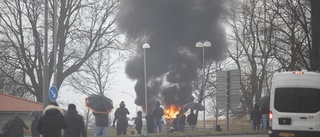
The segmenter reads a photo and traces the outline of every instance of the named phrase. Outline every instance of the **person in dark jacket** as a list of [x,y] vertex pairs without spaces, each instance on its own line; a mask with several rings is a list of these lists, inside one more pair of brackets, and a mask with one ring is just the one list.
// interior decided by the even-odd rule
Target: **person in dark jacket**
[[78,114],[75,104],[69,104],[68,107],[68,109],[64,117],[68,125],[68,128],[64,130],[64,134],[63,137],[87,137],[86,129],[85,128],[85,124],[82,116]]
[[134,122],[135,123],[135,127],[138,134],[141,134],[141,130],[143,125],[142,120],[142,113],[143,112],[139,111],[137,112],[137,116]]
[[32,137],[39,137],[40,135],[40,134],[37,129],[37,127],[39,120],[39,116],[35,116],[35,119],[32,121],[31,128]]
[[256,104],[250,114],[250,118],[251,118],[253,124],[252,128],[254,129],[252,130],[260,130],[260,124],[261,114],[259,108],[258,104],[257,106]]
[[163,132],[162,131],[162,117],[164,115],[164,111],[163,108],[160,107],[160,102],[158,101],[156,101],[155,106],[152,110],[152,114],[154,123],[154,133],[157,133],[157,129],[159,129],[159,133]]
[[150,112],[146,115],[145,120],[146,118],[147,128],[146,126],[147,130],[147,133],[154,133],[154,124],[153,117],[151,113],[153,111],[148,111]]
[[66,122],[62,113],[63,111],[59,107],[57,103],[53,102],[44,109],[43,114],[40,118],[38,124],[37,128],[38,132],[43,136],[41,137],[61,137],[61,131],[62,129],[66,129],[68,126],[68,124]]
[[185,126],[186,117],[184,113],[184,110],[182,109],[180,109],[180,114],[179,112],[177,124],[178,131],[183,132],[184,132]]
[[108,112],[107,114],[101,113],[97,113],[93,112],[93,114],[95,117],[95,122],[94,137],[99,137],[101,135],[103,137],[107,137],[107,128],[109,124],[108,116]]
[[11,117],[9,117],[7,121],[3,126],[2,128],[3,136],[4,137],[11,137],[11,132],[12,122],[13,118]]
[[192,109],[190,113],[187,117],[187,121],[189,125],[190,129],[190,131],[196,131],[197,117],[196,113],[195,115],[193,110]]
[[116,109],[115,114],[114,112],[115,117],[113,123],[113,128],[115,124],[115,121],[117,121],[117,124],[116,129],[117,135],[126,135],[128,124],[128,122],[127,115],[130,114],[130,113],[126,107],[125,109],[125,105],[124,101],[120,101],[122,102],[119,104],[120,107]]
[[24,133],[24,128],[27,129],[29,129],[23,120],[17,115],[15,115],[12,121],[11,130],[11,135],[14,137],[23,137]]

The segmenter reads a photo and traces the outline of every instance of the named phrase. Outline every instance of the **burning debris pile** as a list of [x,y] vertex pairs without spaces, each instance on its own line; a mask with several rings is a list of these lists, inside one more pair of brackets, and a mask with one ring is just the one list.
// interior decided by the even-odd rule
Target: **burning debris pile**
[[126,35],[127,41],[131,45],[135,45],[137,50],[127,62],[125,70],[128,77],[136,81],[135,89],[137,97],[135,103],[143,107],[145,106],[144,73],[143,51],[142,46],[146,42],[150,44],[151,49],[146,49],[146,54],[148,103],[148,108],[153,107],[156,100],[162,101],[166,111],[170,109],[168,117],[176,117],[170,112],[173,105],[176,111],[184,104],[190,102],[194,99],[192,95],[193,89],[192,83],[198,79],[198,69],[202,67],[202,50],[194,46],[200,40],[207,40],[212,43],[212,47],[205,49],[206,60],[216,60],[221,59],[226,49],[226,42],[224,32],[219,21],[221,15],[225,9],[225,0],[126,0],[121,1],[122,7],[117,17],[118,25],[121,31]]

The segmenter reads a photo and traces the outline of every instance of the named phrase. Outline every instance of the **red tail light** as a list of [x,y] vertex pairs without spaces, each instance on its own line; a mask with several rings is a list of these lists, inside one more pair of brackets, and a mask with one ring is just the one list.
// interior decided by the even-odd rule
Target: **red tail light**
[[269,134],[272,133],[272,123],[273,115],[271,110],[269,113]]

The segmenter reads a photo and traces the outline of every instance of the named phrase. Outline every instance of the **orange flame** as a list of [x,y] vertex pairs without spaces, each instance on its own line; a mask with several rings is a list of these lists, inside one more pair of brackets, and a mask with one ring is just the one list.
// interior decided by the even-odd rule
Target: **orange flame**
[[176,118],[176,115],[180,113],[179,112],[181,108],[180,106],[174,105],[170,105],[169,107],[164,110],[164,115],[166,119],[171,119]]

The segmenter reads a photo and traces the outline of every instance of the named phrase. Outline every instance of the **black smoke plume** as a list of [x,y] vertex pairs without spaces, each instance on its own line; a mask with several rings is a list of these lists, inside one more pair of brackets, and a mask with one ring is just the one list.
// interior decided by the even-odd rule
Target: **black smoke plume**
[[224,30],[221,25],[221,17],[225,10],[225,0],[122,0],[122,6],[118,15],[117,14],[119,28],[126,36],[128,43],[136,46],[137,52],[127,62],[125,70],[129,78],[137,81],[135,88],[137,97],[135,103],[141,106],[145,106],[144,73],[144,63],[143,58],[144,56],[142,46],[146,42],[150,44],[151,49],[146,49],[147,82],[148,100],[148,108],[153,107],[154,100],[161,100],[163,104],[167,107],[172,104],[182,105],[189,102],[193,101],[192,93],[193,89],[192,82],[198,78],[198,71],[202,66],[202,49],[194,47],[197,41],[204,40],[211,41],[212,47],[205,49],[205,56],[206,60],[218,60],[224,55],[226,48],[226,43]]

